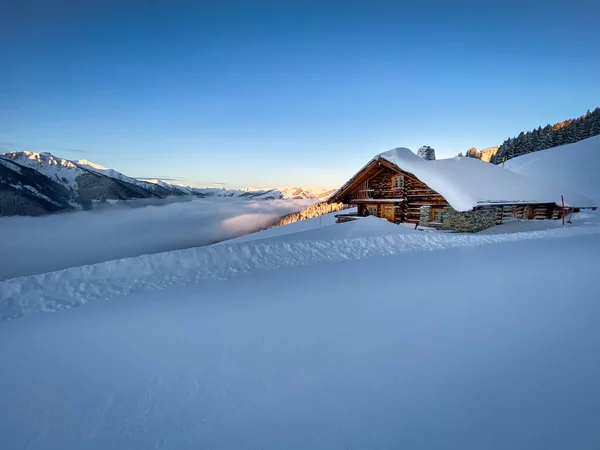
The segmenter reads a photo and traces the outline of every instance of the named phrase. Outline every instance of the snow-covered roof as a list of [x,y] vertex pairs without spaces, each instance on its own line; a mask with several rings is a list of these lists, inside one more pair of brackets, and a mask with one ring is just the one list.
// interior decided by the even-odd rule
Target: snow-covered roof
[[[407,148],[396,148],[375,156],[359,173],[376,160],[383,159],[404,171],[412,174],[442,196],[456,211],[468,211],[478,206],[498,204],[527,204],[550,203],[561,204],[561,195],[564,195],[565,205],[585,208],[595,206],[592,200],[577,192],[561,190],[552,184],[521,175],[495,165],[472,158],[461,157],[429,161],[419,157]],[[332,198],[348,187],[349,183],[335,193]]]

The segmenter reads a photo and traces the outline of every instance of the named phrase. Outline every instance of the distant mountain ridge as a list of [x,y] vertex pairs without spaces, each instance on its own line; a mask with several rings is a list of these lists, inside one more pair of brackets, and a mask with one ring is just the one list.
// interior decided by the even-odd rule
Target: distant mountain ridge
[[67,160],[45,152],[16,151],[0,154],[0,216],[21,215],[41,215],[63,210],[92,209],[100,203],[137,199],[157,199],[175,196],[216,197],[233,197],[243,199],[313,199],[317,201],[326,199],[334,191],[320,188],[293,187],[277,189],[255,190],[237,190],[218,188],[196,188],[171,184],[158,179],[145,181],[134,178],[87,160]]

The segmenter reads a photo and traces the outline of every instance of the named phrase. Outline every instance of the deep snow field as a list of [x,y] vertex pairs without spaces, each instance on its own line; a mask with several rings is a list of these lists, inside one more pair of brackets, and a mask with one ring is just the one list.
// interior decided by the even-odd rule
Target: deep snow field
[[569,228],[556,227],[559,222],[545,222],[547,230],[521,231],[517,224],[480,235],[437,233],[396,226],[374,217],[335,226],[331,216],[290,225],[299,231],[285,234],[285,227],[264,231],[235,242],[146,256],[0,282],[0,310],[6,320],[0,323],[0,434],[6,449],[207,448],[252,448],[597,449],[600,442],[600,389],[600,307],[598,287],[600,240],[600,217],[583,213]]

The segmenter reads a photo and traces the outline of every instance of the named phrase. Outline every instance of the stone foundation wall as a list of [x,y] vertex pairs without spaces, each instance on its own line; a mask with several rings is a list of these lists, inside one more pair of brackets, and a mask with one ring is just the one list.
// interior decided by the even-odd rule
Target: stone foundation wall
[[424,226],[428,226],[431,221],[431,207],[429,206],[421,206],[420,211],[420,216],[419,225]]
[[464,212],[459,212],[448,206],[444,208],[444,218],[443,223],[435,223],[431,222],[431,206],[422,206],[419,225],[430,227],[442,230],[450,230],[460,232],[478,232],[496,225],[497,208],[492,208],[481,210],[476,210]]

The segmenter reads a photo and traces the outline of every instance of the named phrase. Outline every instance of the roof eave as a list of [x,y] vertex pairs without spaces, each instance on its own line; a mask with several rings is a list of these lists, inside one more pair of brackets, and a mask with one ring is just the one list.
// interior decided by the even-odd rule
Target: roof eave
[[370,160],[358,171],[343,185],[338,190],[333,193],[327,201],[327,203],[333,203],[342,201],[340,198],[345,191],[350,187],[351,187],[356,180],[360,175],[368,170],[377,163],[378,165],[382,163],[387,166],[395,169],[399,171],[401,170],[397,165],[379,155],[377,155]]

